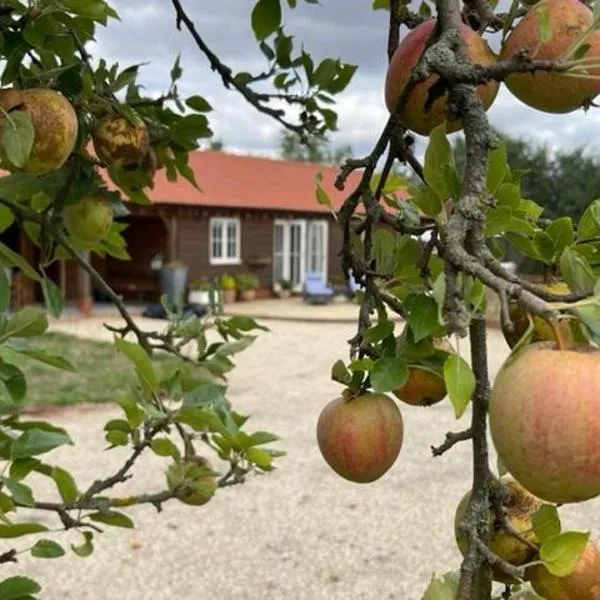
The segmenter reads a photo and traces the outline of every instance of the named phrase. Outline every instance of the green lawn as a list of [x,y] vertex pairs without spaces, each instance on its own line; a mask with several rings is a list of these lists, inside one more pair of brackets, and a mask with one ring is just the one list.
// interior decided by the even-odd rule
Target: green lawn
[[[70,361],[78,371],[74,373],[64,371],[25,357],[13,362],[25,373],[28,387],[27,396],[23,404],[31,406],[68,405],[79,403],[95,403],[111,401],[117,391],[125,388],[137,381],[132,364],[109,343],[92,341],[58,333],[46,333],[31,344],[37,349],[60,356]],[[166,356],[156,359],[156,368],[159,375],[167,372],[175,364],[175,360]],[[6,390],[0,383],[0,405],[10,401]]]

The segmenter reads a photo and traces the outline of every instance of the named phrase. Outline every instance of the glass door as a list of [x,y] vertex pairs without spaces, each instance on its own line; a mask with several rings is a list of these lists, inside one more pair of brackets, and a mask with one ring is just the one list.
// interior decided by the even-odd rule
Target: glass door
[[328,222],[323,220],[321,221],[309,221],[307,227],[308,234],[307,249],[307,271],[320,273],[326,281],[327,280],[328,252]]
[[276,220],[274,224],[273,273],[273,278],[275,285],[282,280],[291,281],[293,291],[300,291],[304,280],[306,251],[305,247],[306,231],[306,222],[301,220]]

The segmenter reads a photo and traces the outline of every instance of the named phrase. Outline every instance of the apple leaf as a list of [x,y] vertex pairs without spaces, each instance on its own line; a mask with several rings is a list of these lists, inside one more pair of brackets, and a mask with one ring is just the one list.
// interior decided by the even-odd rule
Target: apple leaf
[[459,578],[459,574],[455,572],[451,572],[445,574],[440,577],[433,575],[426,591],[421,600],[455,600],[458,592]]
[[333,364],[331,371],[331,380],[347,385],[351,379],[351,375],[347,368],[343,360],[338,360]]
[[533,529],[536,536],[540,543],[544,543],[558,536],[561,532],[561,524],[557,508],[553,505],[547,504],[543,504],[540,508],[533,516],[532,520],[533,524]]
[[506,156],[506,147],[504,142],[497,147],[489,151],[488,156],[488,160],[486,176],[486,183],[487,189],[490,193],[494,193],[498,187],[505,179],[508,172]]
[[450,194],[451,190],[448,184],[447,169],[446,165],[454,166],[452,149],[446,135],[446,125],[443,123],[431,131],[429,138],[429,143],[425,152],[424,171],[425,180],[429,187],[433,190],[440,200],[444,199]]
[[7,159],[16,167],[21,168],[26,164],[30,157],[34,142],[35,132],[31,118],[25,112],[19,111],[14,111],[7,115],[3,119],[1,134],[1,143]]
[[571,531],[563,533],[548,540],[540,546],[540,558],[550,573],[558,577],[565,577],[574,571],[588,543],[590,537],[590,533],[576,532]]
[[26,600],[41,591],[40,585],[32,579],[20,576],[14,576],[0,581],[0,597],[4,600]]
[[464,413],[474,393],[476,384],[475,377],[471,368],[467,362],[458,354],[454,353],[449,355],[444,364],[443,370],[445,382],[449,397],[455,411],[456,418],[459,419]]
[[370,372],[370,378],[373,389],[377,393],[382,393],[394,390],[404,385],[408,377],[408,369],[406,364],[402,359],[395,357],[384,357],[376,360]]
[[417,343],[439,330],[441,325],[439,318],[438,304],[433,297],[422,294],[416,297],[413,302],[408,318],[408,322],[412,330],[414,342]]
[[262,41],[274,33],[281,24],[282,14],[279,0],[259,0],[256,4],[252,12],[251,17],[252,28],[258,41]]
[[588,293],[592,291],[596,282],[596,278],[591,267],[586,259],[577,252],[567,247],[562,254],[559,261],[561,273],[564,279],[568,283],[570,289],[576,292]]

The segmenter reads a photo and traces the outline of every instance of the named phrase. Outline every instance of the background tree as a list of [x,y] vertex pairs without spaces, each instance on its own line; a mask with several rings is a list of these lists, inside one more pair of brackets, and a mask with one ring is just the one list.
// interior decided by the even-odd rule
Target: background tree
[[350,145],[340,147],[332,148],[329,141],[323,138],[313,138],[304,143],[296,134],[288,131],[283,131],[280,140],[279,145],[281,158],[292,161],[317,163],[331,165],[339,165],[345,160],[353,157],[353,151]]

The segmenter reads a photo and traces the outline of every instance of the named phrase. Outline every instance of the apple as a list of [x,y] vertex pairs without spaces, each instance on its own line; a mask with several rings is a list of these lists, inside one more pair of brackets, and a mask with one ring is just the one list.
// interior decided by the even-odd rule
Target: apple
[[[573,49],[573,44],[580,41],[587,30],[592,26],[594,19],[592,10],[579,0],[541,0],[532,7],[504,41],[500,56],[500,60],[509,60],[522,51],[527,51],[531,59],[555,61],[564,59],[564,55]],[[551,113],[568,113],[585,106],[600,93],[600,80],[596,79],[600,74],[600,68],[589,69],[590,78],[583,77],[577,78],[560,73],[539,72],[531,73],[513,73],[504,81],[510,92],[522,102],[540,111]],[[600,30],[591,30],[582,44],[589,46],[584,59],[596,58],[596,66],[600,61]],[[550,39],[542,39],[540,24],[542,18],[547,19]]]
[[[503,505],[505,509],[507,520],[516,532],[533,544],[539,543],[533,529],[533,517],[543,503],[537,498],[528,492],[512,478],[504,477],[502,482],[506,489],[506,495]],[[489,522],[492,534],[489,543],[490,550],[505,561],[514,566],[521,566],[533,560],[537,554],[536,550],[510,533],[506,531],[496,519],[491,506],[489,512]],[[468,539],[459,527],[466,513],[471,497],[470,490],[460,501],[455,514],[455,535],[457,545],[464,557],[468,550]],[[497,568],[493,568],[493,578],[497,581],[505,583],[517,583],[516,579]]]
[[394,390],[393,392],[396,397],[407,404],[415,406],[430,406],[439,402],[445,398],[447,394],[446,386],[443,376],[435,370],[422,365],[409,365],[408,377],[405,383],[401,387]]
[[[426,43],[435,26],[435,19],[429,19],[411,30],[400,42],[389,64],[385,82],[385,101],[389,111],[394,112],[399,95],[410,78],[412,69],[416,66],[426,47]],[[425,109],[430,89],[440,78],[436,75],[431,75],[412,89],[398,115],[400,123],[410,130],[426,136],[436,127],[446,121],[447,93],[435,99],[429,110]],[[467,25],[463,25],[461,30],[469,58],[476,64],[487,65],[495,63],[497,58],[484,40]],[[479,97],[487,110],[494,101],[499,88],[499,82],[491,81],[477,87]],[[463,127],[459,120],[447,121],[446,129],[448,133],[458,131]]]
[[58,169],[65,163],[75,147],[78,133],[78,124],[77,115],[72,105],[60,92],[45,88],[35,88],[19,90],[10,88],[0,90],[0,105],[8,114],[0,114],[0,123],[2,127],[10,126],[10,115],[14,112],[24,112],[31,120],[34,131],[34,141],[28,161],[21,167],[7,165],[8,170],[37,174],[44,174]]
[[175,494],[176,498],[187,505],[200,506],[206,504],[214,495],[218,487],[218,480],[208,461],[205,458],[200,461],[193,461],[189,460],[181,463],[174,463],[168,468],[166,473],[168,489]]
[[95,129],[92,135],[95,150],[99,158],[109,166],[120,160],[123,167],[138,167],[143,164],[147,157],[150,148],[149,143],[149,132],[143,120],[137,117],[131,122],[121,115],[110,115],[103,118]]
[[106,236],[112,225],[114,216],[112,208],[108,202],[104,199],[99,197],[90,196],[83,199],[77,203],[66,207],[63,214],[64,222],[69,233],[75,238],[86,243],[94,243],[98,242]]
[[590,541],[587,546],[574,571],[565,577],[558,577],[553,575],[542,565],[538,565],[528,568],[526,575],[535,591],[547,600],[598,600],[600,596],[600,552],[596,544]]
[[319,415],[317,426],[317,439],[319,448],[327,464],[342,477],[356,483],[366,483],[376,481],[392,466],[399,454],[403,441],[403,420],[399,408],[391,398],[384,394],[366,393],[357,395],[345,390],[342,396],[329,402]]
[[587,500],[600,495],[600,350],[590,345],[559,350],[554,343],[537,342],[520,350],[503,365],[494,382],[490,400],[489,413],[490,432],[500,459],[512,476],[530,492],[545,501],[556,503],[573,503]]

